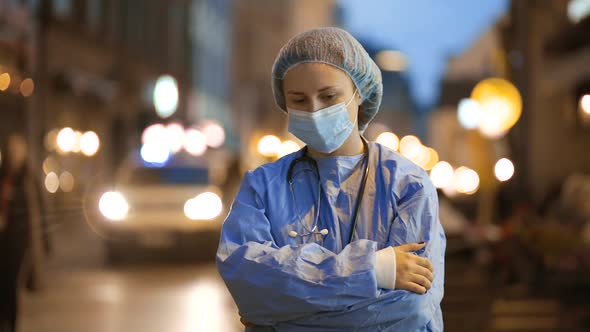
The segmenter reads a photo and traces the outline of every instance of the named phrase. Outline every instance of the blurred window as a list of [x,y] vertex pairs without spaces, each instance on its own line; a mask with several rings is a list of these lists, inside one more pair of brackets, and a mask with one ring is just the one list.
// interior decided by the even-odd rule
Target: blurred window
[[38,9],[39,5],[39,0],[28,0],[27,3],[31,11],[36,11]]
[[88,19],[88,25],[91,31],[95,32],[99,30],[101,23],[103,14],[104,16],[103,9],[103,0],[87,0],[86,9],[86,16]]
[[209,184],[209,172],[207,168],[198,168],[188,167],[184,168],[176,167],[174,168],[141,168],[135,169],[130,178],[130,184],[139,185],[148,185],[165,184],[172,185]]
[[71,0],[53,0],[53,11],[55,15],[59,18],[63,19],[68,18],[71,16],[72,8],[72,4]]

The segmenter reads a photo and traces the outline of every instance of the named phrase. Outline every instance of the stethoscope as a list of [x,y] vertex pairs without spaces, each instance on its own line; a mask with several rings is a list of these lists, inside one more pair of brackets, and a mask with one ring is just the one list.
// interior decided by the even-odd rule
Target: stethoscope
[[[322,189],[317,162],[312,158],[307,155],[307,147],[305,147],[302,156],[293,160],[289,166],[287,174],[287,179],[292,198],[294,205],[295,214],[296,214],[299,222],[307,232],[305,233],[299,233],[293,230],[289,231],[288,234],[291,238],[304,237],[312,235],[318,235],[325,236],[329,234],[328,228],[317,231],[319,215],[321,206],[321,195]],[[293,187],[293,178],[295,166],[300,162],[306,162],[312,165],[315,174],[318,180],[318,189],[316,207],[317,205],[316,213],[310,229],[306,226],[297,210],[297,204]],[[356,228],[360,212],[360,208],[367,181],[369,169],[369,145],[365,138],[361,136],[362,141],[365,149],[365,156],[367,159],[365,166],[362,183],[357,200],[353,222],[352,229],[348,243],[351,243],[354,238],[356,232]]]

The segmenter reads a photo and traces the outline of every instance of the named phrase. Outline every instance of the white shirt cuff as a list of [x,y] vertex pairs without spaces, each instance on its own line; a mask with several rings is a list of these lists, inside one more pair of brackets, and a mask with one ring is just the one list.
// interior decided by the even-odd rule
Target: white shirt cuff
[[379,288],[391,289],[395,289],[396,273],[396,258],[394,248],[390,246],[376,252],[376,259],[375,270],[377,282]]

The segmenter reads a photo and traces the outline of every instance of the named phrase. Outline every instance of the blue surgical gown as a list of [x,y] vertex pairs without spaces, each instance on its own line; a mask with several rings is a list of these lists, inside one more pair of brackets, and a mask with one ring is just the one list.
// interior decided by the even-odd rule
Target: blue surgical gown
[[[444,287],[444,257],[446,237],[439,221],[437,193],[426,172],[399,154],[374,142],[369,142],[369,155],[318,158],[319,180],[309,162],[298,162],[294,168],[292,192],[286,177],[291,161],[303,155],[301,150],[247,173],[223,226],[217,256],[217,267],[238,307],[241,317],[257,326],[246,331],[443,331],[443,323],[440,305]],[[375,272],[376,251],[387,247],[424,241],[428,244],[416,254],[429,259],[433,264],[435,278],[431,289],[425,295],[403,291],[378,288]],[[353,242],[349,242],[358,194],[368,157],[369,171]],[[328,228],[328,235],[307,235],[315,220],[318,204],[320,208],[316,231]],[[291,230],[301,235],[295,238],[288,235]]]

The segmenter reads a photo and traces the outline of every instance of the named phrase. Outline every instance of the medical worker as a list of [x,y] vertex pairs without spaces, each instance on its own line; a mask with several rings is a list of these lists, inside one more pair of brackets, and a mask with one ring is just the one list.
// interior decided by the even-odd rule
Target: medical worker
[[277,105],[288,114],[288,130],[306,144],[304,148],[246,174],[223,226],[217,256],[218,269],[238,307],[247,331],[443,331],[443,322],[440,304],[443,297],[445,236],[438,217],[437,193],[426,172],[396,152],[362,137],[363,132],[378,110],[382,97],[382,81],[379,69],[357,40],[345,31],[337,28],[321,28],[304,32],[294,37],[280,50],[272,69],[272,88]]

